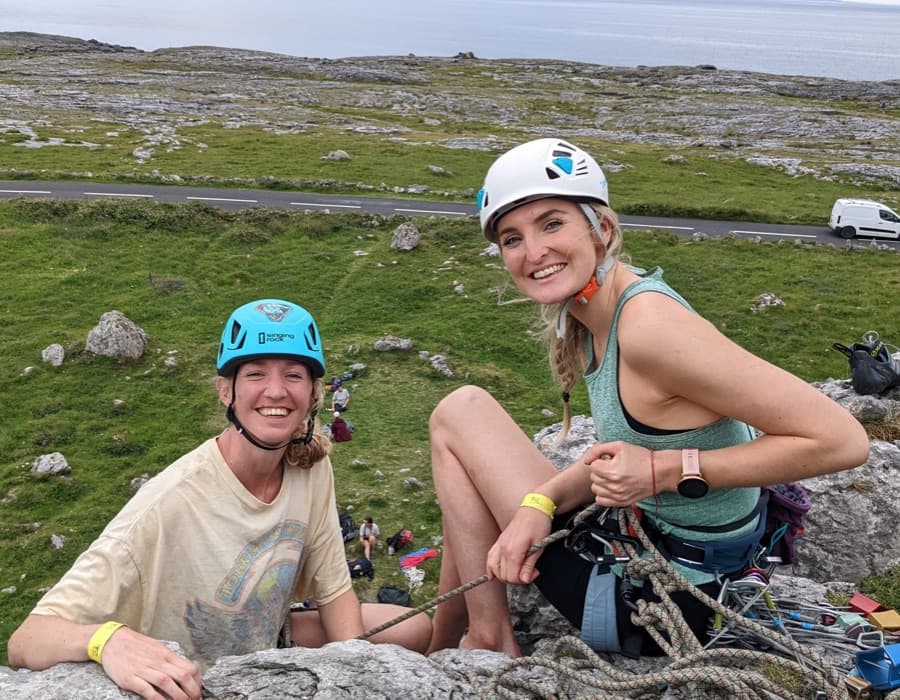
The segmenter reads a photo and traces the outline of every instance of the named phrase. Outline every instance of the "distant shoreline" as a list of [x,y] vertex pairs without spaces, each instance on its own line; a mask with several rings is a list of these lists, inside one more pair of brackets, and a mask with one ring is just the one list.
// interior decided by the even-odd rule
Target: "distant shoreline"
[[[762,71],[745,69],[723,68],[711,63],[689,64],[656,64],[618,65],[553,58],[535,58],[515,57],[493,58],[479,56],[469,51],[461,51],[451,55],[396,54],[331,57],[302,56],[263,50],[200,44],[144,49],[129,45],[110,43],[91,38],[23,31],[0,32],[0,49],[15,50],[26,53],[59,52],[89,52],[136,53],[148,55],[170,52],[208,51],[277,56],[281,58],[322,63],[354,63],[393,62],[411,59],[430,61],[445,61],[468,60],[496,63],[551,64],[565,64],[593,66],[614,72],[621,71],[698,69],[721,73],[778,76],[790,79],[806,79],[814,81],[900,85],[900,77],[884,80],[852,80],[844,78],[798,74],[769,73]],[[858,0],[836,0],[840,2]]]

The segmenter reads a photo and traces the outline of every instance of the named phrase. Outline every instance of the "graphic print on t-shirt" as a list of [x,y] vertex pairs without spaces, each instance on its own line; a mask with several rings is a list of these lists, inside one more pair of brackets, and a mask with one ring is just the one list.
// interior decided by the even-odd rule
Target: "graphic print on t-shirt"
[[246,654],[252,651],[275,647],[281,626],[283,615],[291,596],[298,564],[303,550],[306,525],[294,520],[284,522],[245,547],[235,560],[217,590],[214,601],[195,600],[187,603],[185,611],[185,624],[190,633],[195,655],[211,663],[222,655]]

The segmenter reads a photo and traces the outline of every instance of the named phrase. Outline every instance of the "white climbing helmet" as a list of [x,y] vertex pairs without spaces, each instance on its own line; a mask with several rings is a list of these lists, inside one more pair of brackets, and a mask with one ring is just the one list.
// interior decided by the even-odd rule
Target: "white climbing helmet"
[[553,197],[573,198],[582,201],[599,201],[608,206],[609,201],[607,180],[602,170],[593,157],[583,150],[563,140],[555,138],[542,138],[519,145],[499,157],[488,170],[483,187],[478,194],[478,207],[483,234],[489,241],[496,242],[495,223],[502,215],[522,204],[544,198]]

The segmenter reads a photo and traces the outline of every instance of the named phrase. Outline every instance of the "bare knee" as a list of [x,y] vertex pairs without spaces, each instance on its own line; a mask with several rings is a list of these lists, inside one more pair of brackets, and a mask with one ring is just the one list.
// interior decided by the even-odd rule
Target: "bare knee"
[[473,385],[465,385],[455,390],[443,398],[434,409],[430,417],[429,426],[432,437],[453,426],[458,425],[458,422],[472,416],[474,406],[492,404],[498,408],[501,408],[491,394],[480,387]]

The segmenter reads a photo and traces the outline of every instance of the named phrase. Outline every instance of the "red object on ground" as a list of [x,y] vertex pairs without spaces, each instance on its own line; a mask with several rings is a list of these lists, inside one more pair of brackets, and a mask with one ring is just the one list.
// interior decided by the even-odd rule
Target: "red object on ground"
[[854,610],[866,614],[879,611],[886,609],[879,603],[863,594],[856,592],[849,602],[849,606]]

